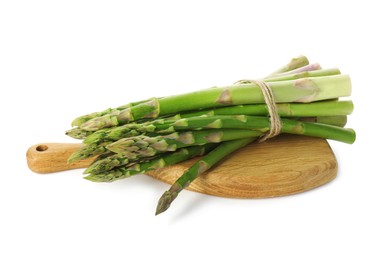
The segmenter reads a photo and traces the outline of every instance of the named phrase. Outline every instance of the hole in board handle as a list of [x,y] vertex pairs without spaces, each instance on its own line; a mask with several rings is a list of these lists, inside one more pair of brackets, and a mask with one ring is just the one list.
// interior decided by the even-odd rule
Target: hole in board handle
[[36,151],[41,152],[45,151],[49,148],[48,147],[47,145],[39,145],[36,147]]

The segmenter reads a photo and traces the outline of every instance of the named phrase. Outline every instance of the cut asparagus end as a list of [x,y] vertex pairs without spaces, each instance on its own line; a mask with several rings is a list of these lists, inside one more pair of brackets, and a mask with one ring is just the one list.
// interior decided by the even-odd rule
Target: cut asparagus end
[[275,71],[271,73],[268,77],[278,74],[284,73],[301,67],[305,66],[309,64],[309,61],[307,57],[302,55],[298,56],[298,57],[291,59],[289,63]]

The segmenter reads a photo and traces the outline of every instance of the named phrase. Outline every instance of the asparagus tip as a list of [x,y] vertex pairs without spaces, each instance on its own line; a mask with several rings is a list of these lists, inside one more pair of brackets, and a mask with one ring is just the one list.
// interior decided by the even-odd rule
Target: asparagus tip
[[73,138],[78,139],[84,139],[88,134],[88,132],[76,127],[66,131],[65,134]]
[[91,175],[84,176],[83,178],[90,181],[95,182],[102,182],[100,178],[96,177],[96,175],[95,175],[89,174]]
[[72,163],[77,161],[89,158],[94,155],[93,152],[93,146],[91,149],[87,149],[89,148],[88,146],[84,146],[84,147],[80,149],[72,154],[71,155],[68,159],[68,163]]
[[98,120],[105,119],[105,117],[97,117],[85,122],[84,123],[80,125],[80,127],[82,130],[91,131],[96,131],[100,129],[105,127],[105,123]]
[[67,163],[70,164],[79,160],[80,160],[78,152],[75,152],[68,158]]
[[178,195],[176,192],[172,192],[169,190],[165,192],[164,193],[159,200],[158,203],[156,210],[155,215],[158,215],[167,210],[170,206],[173,201],[177,196]]
[[100,170],[99,168],[100,164],[99,166],[99,161],[96,161],[91,164],[84,170],[83,174],[94,174],[102,172],[101,168]]
[[71,122],[71,127],[76,127],[80,126],[80,120],[79,122],[78,118],[77,118]]

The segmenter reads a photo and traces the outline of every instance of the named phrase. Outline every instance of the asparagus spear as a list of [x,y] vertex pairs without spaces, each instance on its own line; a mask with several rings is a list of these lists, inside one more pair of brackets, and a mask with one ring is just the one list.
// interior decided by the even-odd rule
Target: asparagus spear
[[142,174],[146,172],[167,166],[176,164],[181,162],[192,158],[198,156],[203,155],[211,150],[215,148],[216,144],[207,144],[203,146],[194,146],[190,147],[182,148],[173,153],[163,154],[145,162],[138,162],[131,164],[115,168],[106,172],[98,174],[90,174],[84,178],[91,181],[98,182],[111,182],[117,180],[122,179],[138,174]]
[[[104,128],[125,124],[139,119],[148,118],[155,118],[160,116],[198,109],[245,104],[251,104],[264,103],[264,98],[262,92],[257,85],[250,83],[218,88],[211,88],[201,91],[152,100],[127,109],[100,117],[94,118],[81,125],[80,128],[87,131],[95,131]],[[349,75],[334,75],[332,76],[303,78],[296,80],[273,82],[268,83],[272,90],[277,103],[296,102],[309,102],[336,98],[350,95],[351,89]]]
[[178,195],[182,190],[189,186],[190,183],[194,180],[200,175],[212,167],[228,155],[252,142],[257,138],[244,138],[240,139],[224,142],[219,145],[219,146],[203,157],[191,167],[186,171],[183,174],[180,178],[178,178],[168,191],[164,192],[164,193],[159,200],[156,211],[156,215],[157,215],[167,210],[173,201]]
[[80,160],[93,157],[104,153],[108,150],[104,147],[112,142],[99,142],[101,143],[97,143],[85,145],[71,155],[68,159],[68,163],[72,163],[77,161]]
[[[284,103],[276,104],[277,110],[280,117],[308,117],[329,116],[350,115],[353,111],[353,105],[352,101],[336,101],[322,101],[310,103]],[[206,115],[212,116],[221,115],[241,115],[264,116],[268,115],[268,107],[264,104],[252,104],[250,105],[241,105],[218,108],[210,110],[201,110],[199,111],[181,114],[177,118],[185,118]]]
[[306,121],[309,122],[313,122],[330,125],[341,127],[344,127],[347,123],[347,116],[325,116],[323,117],[315,117],[309,118],[311,117],[303,118],[299,118],[298,120]]
[[149,101],[152,99],[148,99],[146,100],[139,101],[137,102],[133,102],[120,106],[116,108],[109,108],[105,110],[99,112],[95,112],[78,117],[72,121],[72,126],[79,126],[84,123],[88,121],[93,118],[103,116],[111,113],[115,113],[118,111],[119,111],[138,105]]
[[79,128],[73,128],[71,129],[66,131],[65,134],[73,138],[78,139],[85,139],[85,138],[95,132],[91,131],[89,131],[83,130]]
[[128,157],[113,153],[110,155],[99,158],[100,156],[84,171],[84,174],[97,174],[106,172],[115,168],[116,167],[127,165],[133,163],[137,162],[136,161],[128,158]]
[[[277,105],[278,114],[282,117],[313,117],[324,116],[347,115],[351,114],[353,110],[353,105],[352,101],[319,101],[321,102],[307,103],[282,103]],[[140,124],[135,123],[131,123],[119,127],[107,129],[103,129],[93,132],[82,130],[78,128],[74,128],[66,132],[66,134],[77,139],[85,139],[83,143],[94,143],[98,140],[102,140],[107,136],[120,136],[125,137],[134,136],[138,134],[136,130],[140,128]],[[261,115],[259,116],[268,115],[268,107],[264,104],[255,104],[251,105],[243,105],[231,106],[207,110],[202,110],[194,112],[179,114],[174,117],[174,119],[194,117],[204,115],[214,116],[219,115],[252,115],[254,116]],[[150,122],[147,122],[147,124],[153,123],[154,121]],[[110,140],[113,138],[106,137]]]
[[[197,117],[179,120],[173,125],[168,123],[167,125],[155,125],[157,134],[162,127],[164,133],[168,127],[174,130],[171,131],[177,131],[191,129],[220,129],[218,130],[209,130],[178,132],[174,132],[170,135],[149,137],[150,136],[140,136],[123,138],[107,146],[108,149],[114,152],[128,156],[131,158],[150,154],[153,155],[158,151],[168,151],[173,149],[191,145],[196,145],[211,142],[218,142],[241,138],[252,137],[257,136],[269,130],[269,119],[266,117],[260,117],[241,115],[237,116]],[[352,130],[334,126],[316,123],[304,122],[282,118],[282,133],[287,133],[305,135],[335,140],[350,143],[354,142],[355,135]]]

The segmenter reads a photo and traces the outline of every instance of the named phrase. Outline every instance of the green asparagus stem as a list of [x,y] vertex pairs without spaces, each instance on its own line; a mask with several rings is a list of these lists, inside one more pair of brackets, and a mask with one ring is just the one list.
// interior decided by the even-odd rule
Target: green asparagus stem
[[[186,118],[175,121],[152,125],[148,125],[148,129],[152,129],[157,133],[165,133],[171,131],[174,133],[164,137],[154,136],[156,137],[145,137],[141,139],[141,145],[145,145],[144,141],[158,144],[159,149],[167,149],[173,145],[182,145],[183,143],[194,144],[196,141],[200,143],[205,142],[204,137],[208,135],[210,131],[195,131],[176,134],[175,131],[185,131],[191,129],[216,129],[227,130],[222,134],[224,135],[233,129],[238,133],[238,129],[253,130],[264,132],[269,130],[269,119],[266,117],[262,117],[239,115],[234,116],[214,116]],[[287,133],[310,135],[349,143],[353,140],[354,136],[347,130],[343,128],[322,124],[303,122],[281,118],[282,126],[282,132]],[[123,138],[116,142],[106,147],[114,152],[121,153],[127,149],[118,147],[127,147],[133,143],[137,143],[139,136],[135,137]],[[331,135],[326,135],[326,130],[334,132],[336,128],[342,134],[333,136]],[[159,138],[165,138],[168,143],[159,143]],[[307,128],[309,131],[301,132],[297,130],[300,128]],[[309,132],[314,126],[315,131]],[[144,131],[141,127],[139,131]],[[237,138],[245,138],[240,136]],[[131,153],[135,151],[128,151]],[[227,139],[221,140],[226,141]]]
[[[314,117],[312,122],[320,123],[323,124],[336,126],[340,127],[344,127],[347,123],[347,116],[326,116],[322,117]],[[300,120],[304,121],[304,118],[300,118]],[[310,120],[309,121],[310,123]]]
[[[101,117],[94,118],[81,125],[80,128],[87,131],[96,131],[103,128],[126,124],[133,121],[144,118],[154,118],[165,115],[178,113],[191,110],[245,104],[253,104],[264,103],[263,95],[259,87],[251,83],[218,88],[211,88],[201,91],[163,98],[159,100],[155,99],[121,111],[116,113],[112,113]],[[288,81],[270,82],[268,83],[272,90],[277,103],[299,102],[306,103],[316,101],[336,98],[350,95],[351,87],[350,80],[348,75],[333,75],[324,77],[314,77]]]
[[127,178],[137,174],[142,174],[146,172],[167,166],[176,164],[195,157],[203,155],[211,150],[216,147],[216,144],[207,144],[203,146],[194,146],[180,149],[172,153],[162,154],[156,157],[149,161],[130,164],[125,166],[117,167],[113,169],[103,173],[97,174],[91,174],[83,178],[91,181],[98,182],[112,182],[121,179]]
[[191,167],[186,171],[183,174],[171,187],[171,188],[162,195],[158,202],[156,211],[156,215],[157,215],[167,210],[173,201],[178,195],[182,190],[189,186],[191,182],[197,178],[200,175],[205,172],[228,155],[252,142],[257,138],[245,138],[231,141],[223,142],[219,146],[203,157]]
[[[352,113],[354,107],[352,101],[318,101],[320,102],[306,103],[286,103],[276,104],[277,110],[280,117],[307,117],[330,116],[348,115]],[[264,116],[268,115],[268,107],[264,104],[254,104],[252,105],[241,105],[218,108],[211,110],[202,110],[189,113],[180,114],[175,118],[186,118],[207,115],[211,116],[224,115],[241,115]]]

